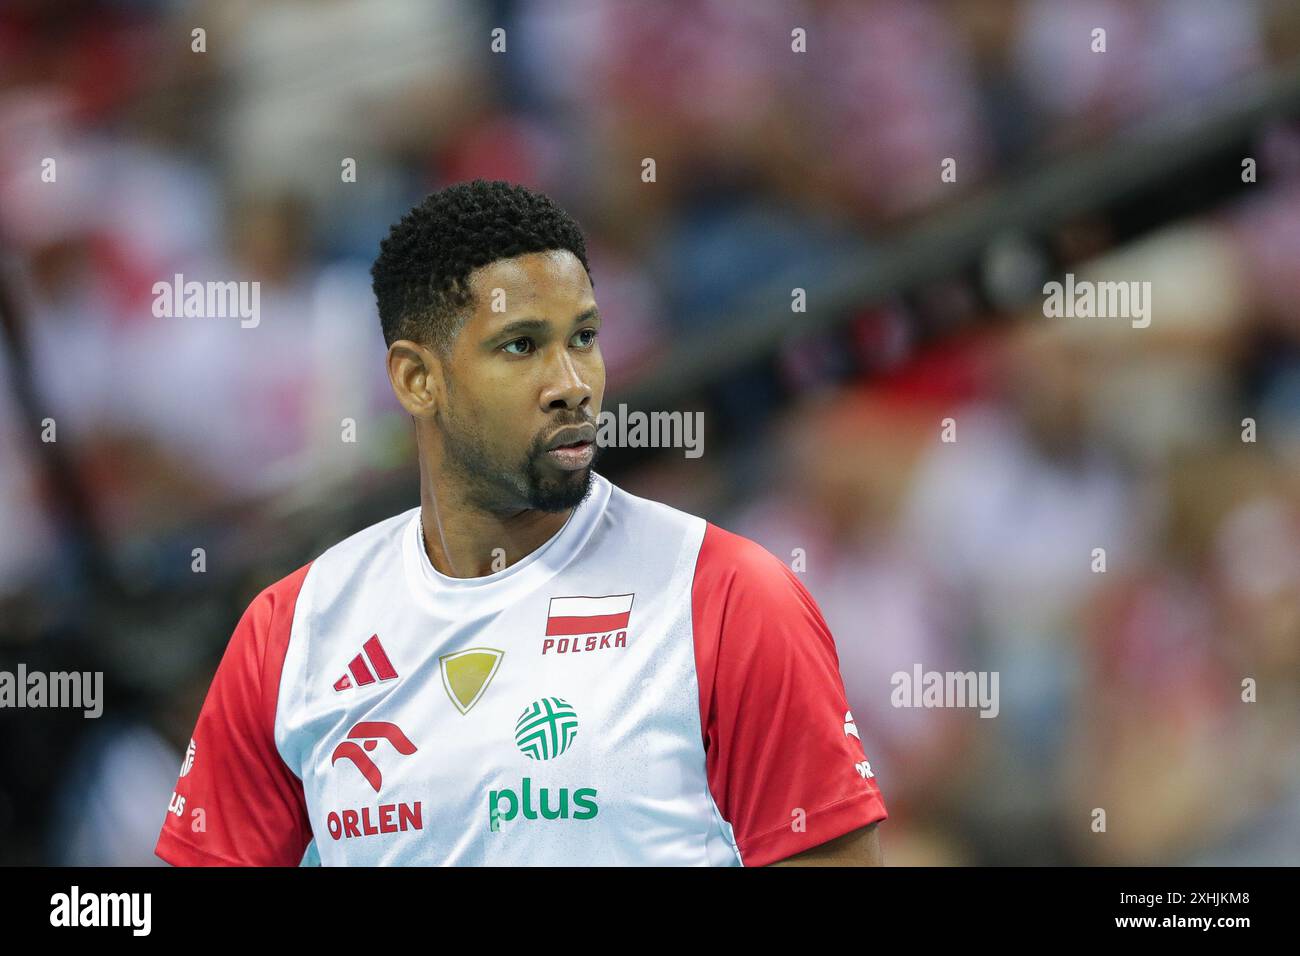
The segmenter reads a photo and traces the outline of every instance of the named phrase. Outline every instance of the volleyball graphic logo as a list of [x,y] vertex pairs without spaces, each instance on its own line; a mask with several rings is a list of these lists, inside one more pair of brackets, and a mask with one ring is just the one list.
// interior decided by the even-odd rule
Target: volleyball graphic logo
[[565,752],[576,736],[578,729],[577,714],[568,702],[558,697],[546,697],[533,702],[523,711],[516,724],[515,735],[516,744],[523,754],[534,760],[548,760]]

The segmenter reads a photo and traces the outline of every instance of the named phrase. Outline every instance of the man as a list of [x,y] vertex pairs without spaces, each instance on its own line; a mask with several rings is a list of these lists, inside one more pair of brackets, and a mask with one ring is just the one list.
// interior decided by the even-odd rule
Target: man
[[592,469],[606,374],[596,340],[601,327],[578,225],[544,196],[511,184],[477,180],[432,194],[391,229],[372,270],[394,393],[415,422],[421,482],[421,505],[342,541],[253,600],[232,637],[199,717],[156,852],[172,864],[748,865],[880,863],[875,823],[888,816],[844,696],[833,639],[811,596],[790,569],[758,545],[698,518],[624,492]]

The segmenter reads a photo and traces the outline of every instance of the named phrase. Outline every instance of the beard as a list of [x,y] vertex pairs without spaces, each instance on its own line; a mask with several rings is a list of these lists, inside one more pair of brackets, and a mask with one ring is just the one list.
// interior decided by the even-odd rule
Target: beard
[[539,434],[522,457],[513,461],[504,461],[493,453],[476,415],[463,419],[453,412],[437,418],[443,435],[446,463],[460,478],[468,503],[489,513],[507,515],[526,509],[552,513],[559,513],[574,508],[588,497],[592,488],[592,472],[602,450],[598,443],[594,443],[592,464],[573,472],[551,467],[545,459],[547,437],[561,427],[595,423],[579,412],[553,421],[545,434]]

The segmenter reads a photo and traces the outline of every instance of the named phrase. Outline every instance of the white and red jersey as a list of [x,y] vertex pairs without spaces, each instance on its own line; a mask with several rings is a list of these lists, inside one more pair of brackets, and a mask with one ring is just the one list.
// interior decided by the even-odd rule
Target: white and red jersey
[[629,494],[595,473],[591,492],[549,542],[509,567],[484,577],[460,579],[438,573],[424,551],[417,508],[369,527],[260,593],[234,631],[204,704],[155,851],[177,865],[566,865],[764,865],[888,816],[843,691],[834,641],[812,597],[788,567],[756,543],[671,507]]

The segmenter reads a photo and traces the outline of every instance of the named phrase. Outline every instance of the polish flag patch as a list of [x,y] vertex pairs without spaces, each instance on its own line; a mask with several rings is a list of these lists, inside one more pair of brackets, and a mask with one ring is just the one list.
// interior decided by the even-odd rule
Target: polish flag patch
[[348,665],[348,670],[332,686],[337,693],[352,688],[395,679],[399,676],[391,662],[376,634],[371,636],[362,646],[362,653],[358,653]]
[[570,597],[554,597],[550,599],[546,628],[546,636],[569,636],[604,633],[628,628],[634,594],[625,594],[597,597],[574,596]]

